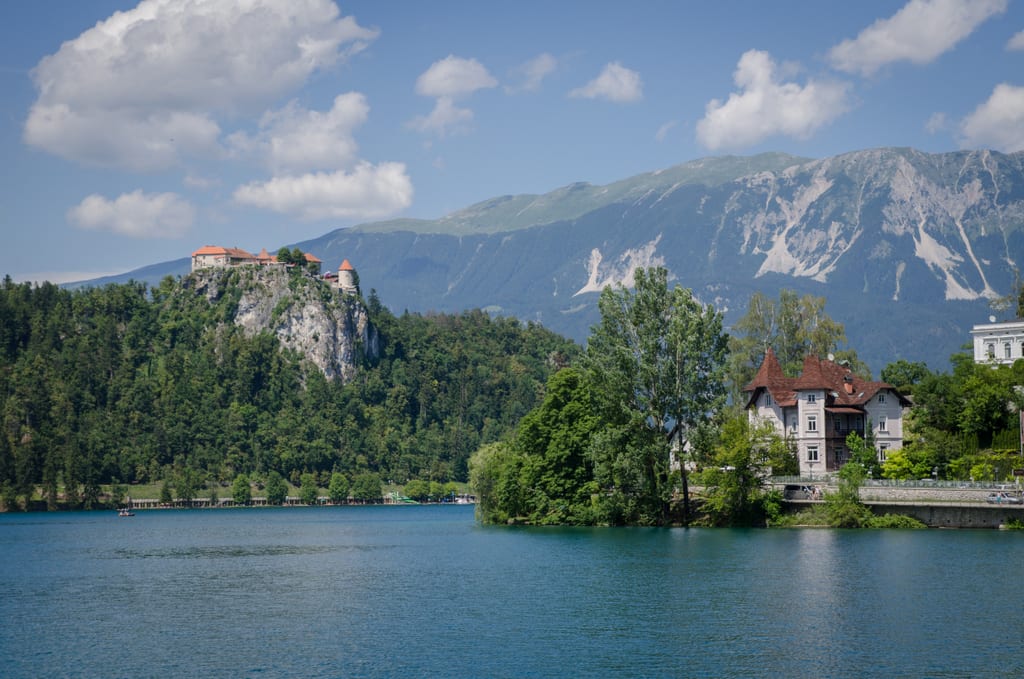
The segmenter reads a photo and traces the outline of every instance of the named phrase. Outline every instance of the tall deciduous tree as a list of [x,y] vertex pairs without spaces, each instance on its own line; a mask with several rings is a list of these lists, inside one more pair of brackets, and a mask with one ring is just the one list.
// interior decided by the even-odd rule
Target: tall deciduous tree
[[[638,515],[621,517],[627,521],[662,522],[666,519],[667,502],[672,489],[668,481],[671,444],[682,441],[725,402],[724,367],[727,351],[727,337],[722,330],[722,316],[710,305],[702,306],[687,288],[669,287],[667,270],[658,268],[636,270],[634,290],[620,286],[604,288],[599,300],[602,321],[592,329],[585,360],[601,415],[612,425],[594,441],[595,473],[598,482],[626,498]],[[682,468],[685,522],[689,515],[686,464]]]
[[825,314],[825,298],[809,295],[799,296],[794,290],[782,289],[777,302],[758,292],[751,297],[747,313],[734,324],[734,333],[730,340],[729,374],[735,396],[754,377],[768,347],[773,348],[785,375],[796,376],[802,368],[804,358],[808,355],[824,357],[831,353],[839,360],[847,360],[856,374],[867,377],[871,371],[857,358],[855,351],[838,349],[846,343],[845,327]]

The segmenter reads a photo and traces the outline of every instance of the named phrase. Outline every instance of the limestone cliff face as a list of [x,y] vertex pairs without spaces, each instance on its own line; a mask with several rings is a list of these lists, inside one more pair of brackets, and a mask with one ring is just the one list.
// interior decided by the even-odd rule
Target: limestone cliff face
[[282,267],[265,267],[246,266],[230,269],[208,269],[191,273],[184,281],[185,285],[204,295],[210,302],[227,303],[231,319],[250,337],[262,332],[268,332],[276,336],[283,346],[305,356],[330,379],[350,380],[355,376],[359,354],[372,358],[378,356],[379,344],[377,331],[370,323],[366,309],[361,298],[334,290],[327,283],[308,273],[290,271]]

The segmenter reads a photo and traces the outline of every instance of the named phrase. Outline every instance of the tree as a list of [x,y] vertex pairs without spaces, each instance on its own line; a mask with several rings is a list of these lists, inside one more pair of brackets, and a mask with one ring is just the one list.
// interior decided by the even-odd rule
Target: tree
[[865,439],[859,436],[855,431],[851,431],[847,436],[845,442],[849,454],[849,458],[848,462],[861,465],[866,471],[867,475],[873,475],[877,471],[879,466],[878,459],[878,454],[874,446],[874,436],[869,422],[867,429],[867,438]]
[[166,478],[164,480],[161,486],[159,499],[161,504],[168,505],[174,502],[169,482]]
[[267,481],[265,491],[266,497],[268,504],[275,505],[283,504],[287,496],[288,487],[283,478],[277,471],[270,471],[267,476]]
[[351,491],[354,499],[364,502],[379,502],[382,497],[382,482],[379,474],[366,472],[358,475],[353,479]]
[[860,500],[859,489],[867,474],[867,470],[862,464],[854,462],[848,462],[838,472],[839,482],[837,491],[826,495],[826,509],[831,526],[841,528],[856,528],[869,526],[873,514]]
[[593,466],[589,454],[594,434],[602,423],[595,413],[590,390],[583,373],[576,368],[566,367],[554,374],[548,381],[544,401],[521,420],[514,447],[522,462],[509,470],[520,475],[522,487],[529,489],[523,510],[531,524],[565,524],[594,523],[597,519],[592,499],[598,489],[593,480]]
[[298,264],[302,262],[301,251],[299,260],[296,260],[294,250],[290,250],[286,247],[281,247],[276,254],[276,258],[279,263],[287,265]]
[[730,341],[729,373],[734,400],[737,400],[743,387],[753,379],[767,349],[771,347],[778,358],[785,375],[792,377],[799,373],[808,354],[823,358],[831,353],[839,360],[849,361],[852,372],[867,377],[871,373],[852,350],[839,350],[846,342],[844,326],[830,318],[825,312],[826,298],[806,295],[800,298],[794,290],[782,289],[777,303],[758,291],[751,297],[746,314],[735,323]]
[[[635,287],[633,292],[621,285],[605,287],[598,301],[602,319],[592,330],[584,360],[598,410],[608,426],[595,442],[594,459],[596,480],[627,507],[631,515],[621,517],[628,522],[665,523],[671,489],[669,482],[669,453],[673,442],[683,451],[689,434],[723,405],[726,397],[723,385],[727,338],[722,329],[722,317],[711,305],[701,306],[689,290],[677,286],[669,290],[667,270],[660,268],[638,269],[634,274]],[[686,464],[682,465],[683,522],[690,520]]]
[[331,474],[330,482],[328,489],[328,493],[330,500],[333,504],[339,504],[347,501],[349,490],[349,484],[348,480],[343,473],[336,471]]
[[429,499],[430,491],[430,483],[426,481],[418,479],[412,479],[404,486],[404,492],[407,497],[420,502],[424,502]]
[[304,504],[311,505],[316,504],[319,494],[315,476],[310,473],[303,473],[301,477],[300,496],[301,500]]
[[251,501],[251,488],[250,481],[247,475],[243,474],[238,474],[234,480],[232,490],[232,497],[236,505],[248,505]]
[[713,465],[702,474],[706,493],[705,509],[712,524],[726,526],[743,526],[764,525],[765,511],[762,500],[768,449],[778,437],[769,423],[752,429],[744,412],[726,420],[722,428],[718,444],[715,448]]
[[177,498],[189,505],[195,497],[199,486],[199,476],[197,472],[190,467],[186,466],[179,474],[175,485]]
[[904,359],[899,360],[886,366],[881,372],[881,379],[905,393],[911,392],[913,387],[931,374],[924,362],[909,362]]

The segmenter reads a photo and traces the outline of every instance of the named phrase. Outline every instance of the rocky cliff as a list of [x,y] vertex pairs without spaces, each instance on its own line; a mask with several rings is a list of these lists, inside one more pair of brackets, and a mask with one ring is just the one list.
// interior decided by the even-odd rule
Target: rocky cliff
[[329,262],[350,258],[363,280],[393,310],[454,312],[476,307],[537,322],[582,342],[598,319],[597,298],[605,284],[630,283],[638,266],[664,266],[675,281],[724,312],[727,325],[739,320],[755,291],[776,299],[780,287],[827,298],[828,315],[845,325],[850,346],[877,372],[898,358],[925,362],[935,371],[949,368],[949,357],[970,340],[970,327],[990,316],[989,301],[1011,293],[1019,283],[1024,252],[1024,152],[1005,154],[981,150],[930,154],[906,148],[881,148],[814,160],[780,154],[702,159],[602,186],[575,183],[543,195],[501,196],[433,220],[397,220],[337,230],[296,246]]
[[183,286],[192,289],[212,303],[226,303],[226,316],[249,336],[264,332],[273,334],[284,348],[293,350],[303,355],[330,379],[348,380],[355,376],[360,356],[375,358],[379,350],[378,334],[371,323],[361,297],[333,290],[328,283],[307,272],[277,267],[244,266],[230,269],[207,269],[194,272],[183,278]]

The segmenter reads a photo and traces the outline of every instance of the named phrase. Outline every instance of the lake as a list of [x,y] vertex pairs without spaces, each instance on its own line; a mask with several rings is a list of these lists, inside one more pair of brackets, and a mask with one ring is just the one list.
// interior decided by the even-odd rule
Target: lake
[[1024,531],[895,531],[553,528],[487,527],[475,523],[471,505],[140,511],[132,519],[105,512],[0,515],[0,674],[6,677],[750,677],[927,677],[1018,676],[1024,671],[1021,572],[1024,567]]

